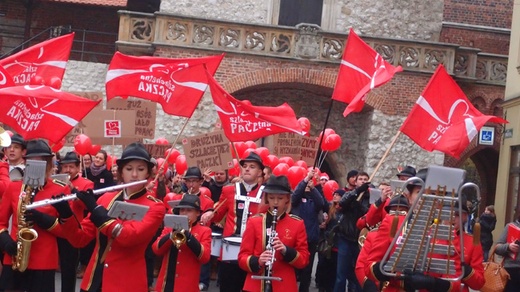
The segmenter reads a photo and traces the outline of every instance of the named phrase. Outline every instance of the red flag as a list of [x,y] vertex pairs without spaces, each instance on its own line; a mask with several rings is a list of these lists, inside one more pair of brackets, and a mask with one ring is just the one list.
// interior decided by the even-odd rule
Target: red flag
[[402,71],[401,66],[394,67],[386,61],[373,49],[356,35],[355,31],[350,29],[348,40],[343,56],[334,91],[332,97],[335,100],[349,104],[342,115],[346,116],[352,112],[360,112],[364,106],[366,94],[371,90],[387,82],[393,77],[396,72]]
[[10,74],[1,66],[0,67],[0,88],[15,86],[14,82]]
[[101,101],[94,101],[84,98],[46,86],[31,86],[27,85],[10,87],[0,89],[0,122],[1,122],[11,127],[26,139],[43,138],[48,140],[53,143],[58,143],[82,119]]
[[252,140],[282,132],[294,132],[303,135],[305,134],[300,125],[292,108],[286,102],[279,107],[254,106],[247,100],[241,101],[234,98],[222,88],[212,76],[208,75],[208,80],[211,93],[216,109],[222,124],[222,128],[227,138],[232,142]]
[[207,79],[205,66],[212,76],[216,71],[224,55],[196,58],[177,59],[167,58],[129,56],[116,52],[109,66],[106,79],[106,85],[107,101],[119,95],[124,98],[131,96],[142,98],[160,103],[167,114],[179,116],[191,117],[207,87]]
[[4,59],[0,60],[0,63],[12,77],[16,85],[44,85],[53,87],[59,89],[61,86],[61,81],[63,77],[69,57],[74,37],[74,33],[69,34],[48,40],[30,47]]
[[506,123],[508,122],[500,117],[484,115],[474,107],[454,80],[448,74],[441,64],[437,69],[401,127],[400,131],[410,137],[414,142],[427,151],[437,150],[458,158],[483,125],[488,122],[501,123]]

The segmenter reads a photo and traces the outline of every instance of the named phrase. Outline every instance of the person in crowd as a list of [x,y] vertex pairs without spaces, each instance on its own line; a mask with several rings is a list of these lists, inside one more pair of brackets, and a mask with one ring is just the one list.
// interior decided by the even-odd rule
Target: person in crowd
[[497,239],[495,252],[499,255],[504,257],[504,266],[510,277],[506,285],[504,292],[509,292],[518,291],[518,287],[520,287],[520,256],[518,256],[520,249],[520,242],[517,240],[512,240],[513,236],[509,234],[517,231],[520,227],[520,208],[517,207],[515,215],[515,220],[507,224],[506,225],[499,238]]
[[369,208],[369,194],[368,189],[370,185],[368,181],[368,174],[365,172],[358,172],[356,183],[356,188],[344,194],[339,202],[341,208],[337,217],[338,223],[338,239],[337,244],[338,250],[336,279],[334,289],[335,292],[345,291],[346,281],[348,278],[349,287],[349,291],[361,292],[361,288],[354,274],[354,267],[359,251],[358,243],[359,231],[356,225],[358,219],[365,215]]
[[[69,194],[70,190],[64,183],[51,179],[53,153],[47,142],[41,139],[27,141],[27,148],[23,159],[45,161],[46,165],[44,180],[32,186],[23,184],[22,180],[11,182],[3,197],[0,207],[0,248],[4,253],[3,266],[1,280],[3,288],[8,291],[32,291],[55,292],[55,272],[58,267],[58,247],[56,237],[66,235],[66,224],[77,227],[77,223],[73,216],[72,211],[60,213],[58,219],[58,212],[53,207],[45,206],[30,210],[23,211],[28,204],[48,199],[59,194]],[[37,233],[37,237],[31,244],[29,255],[17,257],[17,251],[18,231],[22,228],[31,228]],[[34,232],[25,232],[25,234],[35,236]],[[24,192],[21,199],[20,189]]]
[[[61,291],[64,292],[69,291],[71,292],[75,291],[76,283],[76,269],[78,268],[79,260],[79,249],[75,248],[64,238],[58,238],[58,245],[60,262],[61,278]],[[95,188],[93,182],[81,176],[80,175],[80,160],[75,152],[67,152],[64,157],[60,161],[60,165],[61,173],[69,175],[69,187],[72,192],[84,191]],[[70,201],[71,207],[77,220],[81,221],[84,217],[86,210],[84,204],[78,200]],[[87,259],[84,264],[86,265],[79,268],[83,273],[88,261]]]
[[496,217],[495,212],[494,205],[487,205],[479,220],[481,228],[481,232],[480,239],[482,246],[484,254],[483,253],[484,261],[488,261],[489,252],[493,244],[493,237],[492,232],[495,228],[496,222]]
[[[249,217],[258,213],[262,195],[261,187],[258,183],[258,179],[263,176],[263,172],[264,166],[262,160],[258,154],[251,152],[248,156],[240,161],[241,169],[241,181],[238,185],[234,184],[223,187],[219,201],[215,205],[215,211],[211,211],[207,212],[202,215],[202,223],[207,226],[211,222],[219,222],[225,217],[226,219],[223,234],[223,238],[231,236],[241,236],[246,229],[246,222]],[[220,291],[225,292],[231,292],[242,291],[246,277],[246,272],[239,267],[236,261],[221,261],[219,269]]]
[[26,142],[22,136],[18,134],[14,134],[11,138],[11,142],[10,146],[4,148],[4,153],[7,159],[9,166],[9,174],[11,181],[21,180],[24,174],[25,164],[24,156],[26,153]]
[[[148,285],[145,258],[145,250],[161,225],[166,211],[164,204],[145,188],[146,181],[144,183],[125,187],[122,191],[107,192],[97,200],[91,190],[78,192],[77,196],[85,205],[89,212],[88,216],[81,221],[81,227],[75,226],[69,230],[67,238],[73,246],[80,247],[95,239],[96,245],[81,284],[81,291],[148,291]],[[117,160],[119,177],[123,184],[142,181],[150,178],[153,166],[150,160],[150,155],[141,143],[131,143],[123,151],[121,158]],[[118,201],[130,203],[147,207],[146,212],[141,220],[125,220],[108,216],[108,210]]]
[[114,183],[117,184],[119,184],[118,175],[118,169],[117,164],[113,164],[111,167],[110,171],[111,171]]
[[[211,249],[211,228],[199,224],[201,209],[200,197],[195,196],[184,196],[174,210],[175,215],[187,216],[190,228],[189,230],[173,230],[169,227],[164,228],[161,234],[153,244],[153,250],[158,255],[163,256],[162,265],[156,283],[155,290],[160,292],[173,291],[199,291],[199,275],[202,265],[209,261]],[[180,242],[180,247],[175,244],[180,233],[185,237],[185,243]]]
[[92,158],[91,154],[87,153],[88,154],[83,155],[82,160],[83,158],[82,165],[83,163],[83,168],[82,172],[86,178],[87,174],[87,169],[89,169],[92,163]]
[[325,203],[321,193],[315,188],[313,180],[315,173],[315,169],[309,171],[307,175],[296,187],[291,197],[291,213],[302,218],[306,229],[308,246],[310,255],[309,264],[302,269],[298,271],[300,284],[299,287],[299,292],[304,292],[309,291],[311,280],[312,270],[320,234],[319,228],[321,211]]
[[267,166],[265,166],[263,172],[263,181],[266,182],[267,182],[271,175],[273,174],[272,169],[271,167]]
[[[278,291],[297,292],[295,269],[301,269],[309,264],[309,255],[305,227],[301,219],[293,215],[288,214],[291,198],[291,189],[287,177],[271,175],[264,188],[264,201],[269,207],[267,212],[256,215],[249,219],[248,226],[244,233],[238,256],[239,267],[248,273],[242,291],[264,291],[266,282],[262,280],[253,279],[251,275],[279,277],[282,281],[272,280],[272,291]],[[277,213],[274,218],[274,209]]]
[[330,241],[331,245],[330,253],[320,256],[320,260],[318,263],[316,278],[316,282],[318,283],[319,292],[333,292],[336,279],[337,262],[338,250],[337,246],[338,234],[337,236],[338,228],[338,217],[341,213],[341,208],[339,204],[340,200],[346,191],[343,189],[339,189],[333,192],[333,198],[330,204],[329,203],[328,217],[325,221],[325,226],[324,237]]
[[356,188],[357,178],[359,172],[356,170],[352,170],[348,172],[347,175],[346,180],[347,178],[347,184],[344,189],[347,191],[350,191],[355,189]]
[[322,189],[325,184],[325,183],[329,181],[329,177],[327,173],[323,172],[323,174],[322,172],[319,178],[319,184],[321,185]]
[[200,198],[201,204],[201,209],[203,213],[209,211],[213,210],[213,206],[214,204],[213,200],[209,197],[201,193],[201,188],[203,181],[203,177],[201,171],[198,167],[194,166],[188,168],[183,178],[183,180],[186,185],[188,189],[187,192],[173,196],[171,200],[181,200],[184,196],[189,195],[194,195]]
[[107,168],[106,164],[108,155],[106,151],[100,150],[94,157],[92,162],[87,170],[87,178],[95,183],[93,188],[98,189],[109,187],[115,185],[112,174]]
[[172,183],[171,192],[175,193],[176,194],[180,194],[187,191],[187,189],[183,182],[182,175],[183,174],[175,173],[174,174],[172,178]]
[[396,174],[396,175],[399,180],[405,181],[412,177],[416,176],[416,170],[414,167],[410,166],[406,166],[403,170]]

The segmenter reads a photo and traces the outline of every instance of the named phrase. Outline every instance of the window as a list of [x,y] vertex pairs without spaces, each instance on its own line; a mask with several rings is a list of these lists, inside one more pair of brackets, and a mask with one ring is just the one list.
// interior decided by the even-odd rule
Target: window
[[323,4],[323,0],[281,0],[280,7],[280,11],[278,21],[278,25],[294,26],[300,23],[307,23],[316,24],[321,26]]
[[519,194],[520,178],[520,146],[511,146],[511,154],[509,178],[508,185],[507,194],[506,215],[505,222],[512,222],[514,219],[516,207],[518,206],[520,193]]

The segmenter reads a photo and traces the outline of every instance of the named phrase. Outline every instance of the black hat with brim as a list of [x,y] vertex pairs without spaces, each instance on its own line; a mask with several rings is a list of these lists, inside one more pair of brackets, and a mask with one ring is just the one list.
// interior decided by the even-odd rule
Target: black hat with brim
[[263,193],[275,194],[290,194],[292,193],[288,178],[286,176],[282,175],[279,176],[271,175],[265,186],[263,190]]
[[179,210],[184,208],[187,209],[194,209],[198,211],[201,211],[200,203],[200,199],[197,195],[193,195],[185,194],[182,198],[178,205],[174,207],[174,213],[177,214],[179,213]]
[[400,177],[398,176],[412,177],[416,176],[416,169],[414,167],[410,166],[406,166],[406,168],[404,169],[396,175],[396,176]]
[[122,154],[120,159],[117,159],[116,163],[118,167],[118,168],[122,168],[124,165],[130,161],[135,160],[141,160],[146,162],[151,169],[155,165],[151,162],[151,158],[149,153],[148,152],[141,143],[130,143],[124,150]]
[[401,195],[398,195],[390,200],[387,206],[385,206],[385,210],[388,214],[390,212],[391,208],[396,207],[404,207],[408,209],[410,208],[408,200],[405,196]]
[[260,156],[255,152],[250,152],[248,156],[240,161],[240,164],[243,168],[245,162],[254,162],[258,163],[261,169],[263,170],[264,168],[263,162]]
[[47,142],[41,139],[34,139],[36,140],[31,140],[27,141],[26,153],[24,157],[24,158],[39,157],[53,157],[54,155],[50,147]]
[[202,179],[203,177],[200,168],[196,166],[193,166],[188,168],[183,178],[186,179],[193,179],[191,178]]
[[13,136],[11,138],[11,144],[20,144],[24,149],[26,146],[26,142],[22,136],[18,134],[13,134]]
[[59,164],[78,163],[80,162],[80,160],[78,156],[77,153],[70,151],[72,152],[67,152],[65,156],[59,161]]

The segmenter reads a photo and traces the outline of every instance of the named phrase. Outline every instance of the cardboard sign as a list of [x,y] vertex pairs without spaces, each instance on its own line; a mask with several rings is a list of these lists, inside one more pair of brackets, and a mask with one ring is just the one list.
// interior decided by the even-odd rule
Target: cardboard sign
[[230,142],[225,136],[223,131],[217,131],[183,139],[182,143],[188,166],[197,166],[202,170],[209,168],[213,170],[219,170],[228,169],[233,167],[233,159],[230,150]]
[[121,120],[105,120],[104,123],[104,137],[107,138],[117,138],[121,137]]
[[301,155],[300,160],[306,161],[307,165],[311,166],[313,165],[317,155],[319,143],[315,137],[311,137],[301,136],[301,142],[302,142],[300,151]]
[[135,111],[135,124],[133,137],[153,139],[155,136],[156,114],[157,103],[145,100],[135,99],[124,99],[114,98],[107,102],[107,109],[124,110],[131,110]]
[[164,145],[148,144],[144,144],[145,147],[152,157],[157,158],[165,158],[165,156],[164,155],[166,150],[171,148],[172,144]]
[[273,154],[279,157],[290,157],[296,160],[300,160],[301,154],[302,136],[294,133],[279,133],[281,134],[274,135],[274,139]]

